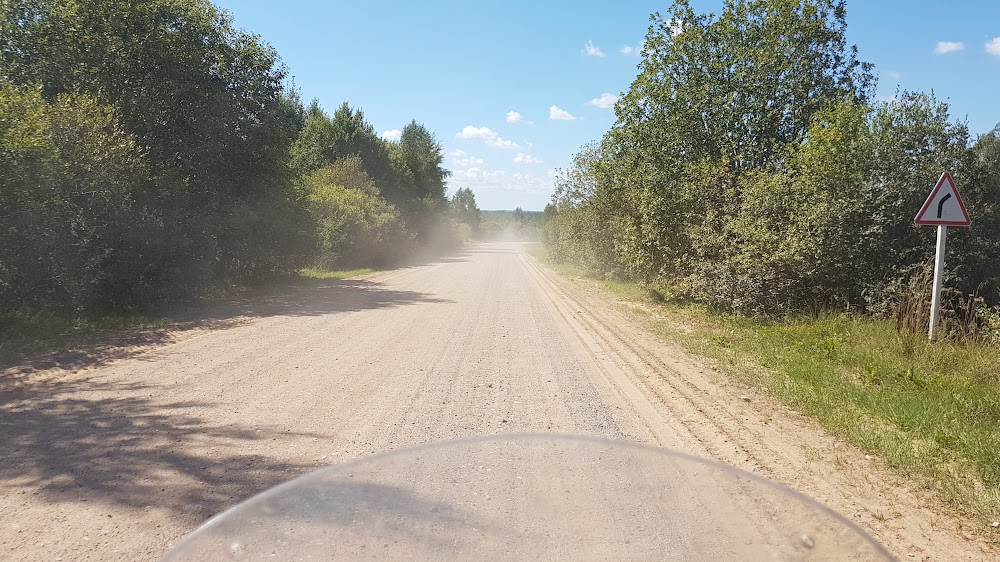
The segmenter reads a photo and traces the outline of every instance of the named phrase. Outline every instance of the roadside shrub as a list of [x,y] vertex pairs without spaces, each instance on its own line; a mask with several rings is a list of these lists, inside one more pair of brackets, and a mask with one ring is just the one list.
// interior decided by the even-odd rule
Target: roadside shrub
[[558,262],[575,264],[595,272],[609,276],[623,274],[622,260],[614,239],[612,222],[615,218],[613,214],[606,212],[609,208],[604,191],[599,190],[600,163],[603,156],[598,145],[589,145],[575,155],[571,168],[561,171],[556,177],[556,190],[546,214],[547,219],[543,227],[542,238],[552,259]]
[[[276,190],[235,201],[219,220],[219,275],[240,282],[253,282],[293,273],[314,257],[316,236],[305,203],[294,196]],[[285,248],[285,252],[260,252],[260,248],[269,246]]]
[[562,208],[544,225],[543,239],[550,256],[555,262],[576,264],[588,270],[608,276],[613,276],[621,271],[617,263],[607,223],[589,206]]
[[119,128],[113,110],[82,94],[60,94],[51,103],[44,100],[39,89],[17,87],[0,83],[0,263],[0,305],[9,310],[27,307],[53,307],[78,313],[106,299],[98,289],[109,284],[129,287],[134,281],[134,270],[121,264],[119,251],[135,233],[131,230],[138,215],[133,195],[148,174],[135,140]]
[[[968,133],[964,125],[948,122],[947,106],[924,94],[905,94],[872,110],[862,104],[844,102],[818,112],[804,142],[791,148],[783,170],[746,172],[731,182],[726,204],[712,206],[701,215],[700,224],[689,227],[692,241],[687,272],[682,267],[675,275],[690,275],[698,298],[733,313],[760,315],[846,310],[885,314],[898,303],[899,285],[934,252],[934,229],[914,226],[913,216],[943,168],[952,171],[983,227],[950,230],[947,263],[949,284],[964,295],[974,292],[982,283],[989,290],[996,286],[997,266],[978,248],[997,249],[997,206],[992,202],[998,190],[995,167],[967,147]],[[990,137],[973,149],[985,155],[996,149]],[[707,183],[702,191],[725,192]]]
[[981,334],[981,339],[984,343],[992,345],[1000,345],[1000,306],[990,306],[984,301],[978,302],[977,316],[983,320],[983,326]]
[[407,249],[411,240],[401,224],[399,211],[379,195],[373,183],[355,159],[349,158],[307,175],[303,180],[309,213],[316,228],[318,265],[329,268],[344,268],[385,265],[394,261]]

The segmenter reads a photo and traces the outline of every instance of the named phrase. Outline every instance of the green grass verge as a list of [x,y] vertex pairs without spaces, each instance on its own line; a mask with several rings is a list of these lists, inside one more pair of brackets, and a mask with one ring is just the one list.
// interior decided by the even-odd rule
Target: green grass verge
[[12,365],[28,357],[44,353],[83,347],[89,347],[99,343],[96,339],[103,335],[141,329],[159,329],[171,325],[171,320],[141,315],[113,315],[82,317],[72,317],[49,312],[38,312],[20,311],[0,314],[0,366]]
[[316,268],[305,268],[300,271],[301,276],[308,279],[329,280],[340,280],[348,278],[357,277],[374,273],[379,270],[368,268],[362,268],[350,270],[328,270]]
[[984,530],[1000,517],[1000,348],[976,344],[958,345],[947,342],[929,342],[924,335],[897,334],[894,323],[883,320],[839,314],[765,321],[716,314],[699,305],[659,302],[658,295],[637,284],[595,279],[575,267],[553,266],[568,277],[583,278],[625,301],[653,333],[698,355],[713,359],[729,375],[778,399],[794,409],[818,420],[826,429],[882,459],[888,465],[974,518],[974,524]]

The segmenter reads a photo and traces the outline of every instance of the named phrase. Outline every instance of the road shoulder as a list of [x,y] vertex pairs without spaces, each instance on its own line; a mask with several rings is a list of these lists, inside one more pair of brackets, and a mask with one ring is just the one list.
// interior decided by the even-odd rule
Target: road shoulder
[[993,560],[997,549],[975,534],[966,518],[925,489],[919,487],[883,465],[880,460],[841,439],[833,437],[814,420],[788,408],[776,400],[741,383],[708,358],[698,357],[649,328],[650,311],[603,288],[599,282],[560,274],[534,258],[526,258],[565,303],[567,314],[587,320],[587,329],[628,368],[620,370],[630,379],[625,384],[637,388],[662,418],[664,445],[720,460],[798,489],[858,523],[902,560]]

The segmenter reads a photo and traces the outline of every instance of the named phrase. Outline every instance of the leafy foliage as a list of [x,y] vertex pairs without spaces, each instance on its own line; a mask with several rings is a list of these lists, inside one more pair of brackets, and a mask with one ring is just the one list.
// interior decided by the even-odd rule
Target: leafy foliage
[[432,229],[446,214],[445,181],[450,173],[441,166],[444,158],[442,147],[425,127],[413,121],[404,128],[399,143],[392,143],[380,139],[365,118],[362,110],[351,108],[345,101],[331,118],[315,103],[308,112],[305,127],[292,148],[291,168],[304,175],[349,157],[357,157],[382,196],[399,210],[401,219],[418,238],[427,241]]
[[[3,3],[9,24],[3,27],[0,54],[5,74],[21,87],[40,88],[41,95],[56,107],[67,96],[87,96],[110,108],[119,127],[133,140],[148,170],[148,180],[136,183],[129,193],[141,227],[124,232],[113,256],[116,269],[131,272],[126,276],[118,275],[106,293],[113,307],[126,307],[189,292],[223,279],[253,280],[299,268],[308,248],[308,232],[284,226],[299,224],[304,214],[286,165],[289,148],[299,126],[301,109],[282,84],[286,76],[273,49],[252,36],[232,28],[229,18],[207,2],[192,0],[92,0],[38,0]],[[105,189],[117,189],[117,178],[104,178]],[[107,217],[107,229],[124,222]],[[80,145],[81,153],[92,149],[87,143]]]
[[329,117],[317,104],[309,111],[304,128],[292,148],[292,167],[298,172],[305,175],[345,157],[355,156],[361,159],[363,165],[380,189],[391,192],[395,185],[388,145],[379,138],[371,124],[367,122],[361,109],[353,109],[345,101],[334,113],[333,117]]
[[426,128],[412,121],[397,144],[379,139],[361,111],[344,104],[329,117],[316,101],[303,108],[274,49],[255,36],[234,28],[230,16],[204,0],[1,0],[0,5],[0,215],[0,305],[14,309],[117,310],[139,308],[193,295],[220,284],[253,282],[296,271],[318,259],[321,264],[382,265],[411,248],[414,236],[426,241],[451,227],[443,185],[447,177],[441,146]]
[[477,233],[481,224],[481,213],[476,202],[474,193],[468,188],[460,188],[453,194],[451,202],[452,210],[454,219],[458,222],[468,225],[472,234]]
[[38,90],[0,84],[0,241],[0,305],[9,310],[23,304],[51,304],[71,310],[84,310],[101,300],[100,290],[126,281],[131,272],[116,267],[115,251],[129,238],[128,225],[139,218],[133,196],[149,173],[134,138],[120,130],[111,109],[84,95],[60,95],[51,103],[45,101]]
[[309,211],[317,227],[318,243],[318,265],[328,268],[346,268],[368,265],[380,266],[391,262],[407,248],[407,235],[399,219],[399,211],[379,195],[374,183],[364,170],[359,157],[350,157],[306,176],[303,181],[307,194]]
[[990,256],[1000,250],[997,136],[987,134],[970,147],[967,127],[950,121],[947,105],[927,94],[902,92],[892,101],[871,105],[872,72],[845,43],[845,2],[834,0],[727,0],[719,18],[696,14],[685,0],[676,1],[669,18],[653,15],[638,78],[616,106],[617,122],[598,145],[585,147],[558,182],[546,238],[552,256],[603,273],[671,284],[680,293],[735,313],[772,314],[830,309],[884,312],[892,306],[893,290],[907,271],[924,263],[933,250],[933,231],[913,225],[913,216],[943,169],[951,171],[974,215],[974,226],[949,236],[949,282],[963,291],[1000,287],[1000,268]]

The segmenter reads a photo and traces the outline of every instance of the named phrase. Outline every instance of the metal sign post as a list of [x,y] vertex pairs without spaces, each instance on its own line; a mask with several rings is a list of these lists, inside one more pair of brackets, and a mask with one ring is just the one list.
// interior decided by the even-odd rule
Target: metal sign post
[[944,172],[914,220],[917,225],[937,225],[937,237],[934,275],[928,336],[931,341],[937,338],[937,328],[940,311],[946,246],[947,226],[971,226],[971,221],[963,201],[949,173]]
[[928,335],[929,340],[935,340],[937,336],[937,327],[940,311],[944,264],[946,247],[947,225],[937,225],[937,237],[933,287]]

